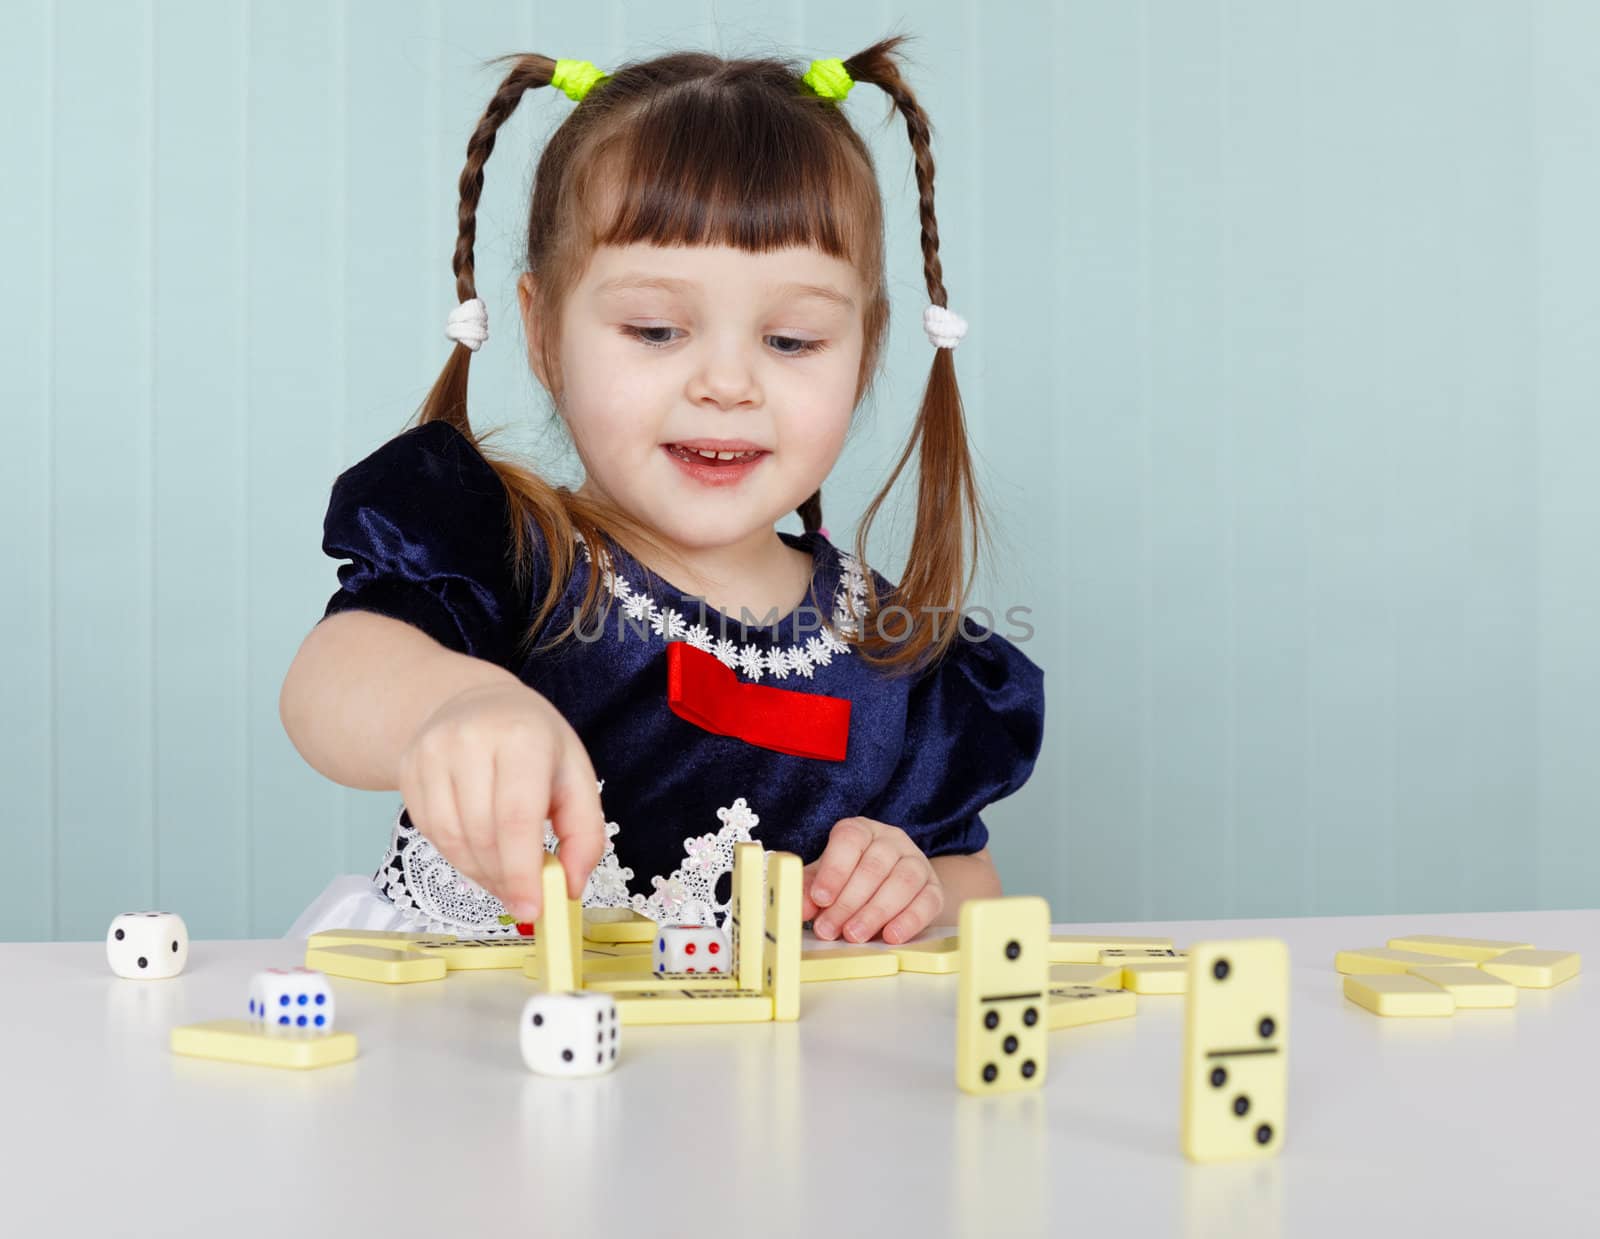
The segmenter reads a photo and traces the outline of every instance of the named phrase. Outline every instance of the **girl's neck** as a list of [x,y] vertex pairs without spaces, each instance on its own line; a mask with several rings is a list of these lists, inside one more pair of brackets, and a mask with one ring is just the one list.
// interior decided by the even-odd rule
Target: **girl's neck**
[[[684,593],[701,598],[711,609],[736,618],[746,609],[757,618],[774,613],[781,618],[808,601],[812,589],[814,560],[809,552],[788,546],[771,527],[756,530],[736,542],[710,547],[686,547],[658,532],[656,536],[666,554],[648,546],[627,548],[630,554],[646,569]],[[592,488],[588,482],[578,490],[581,496]]]

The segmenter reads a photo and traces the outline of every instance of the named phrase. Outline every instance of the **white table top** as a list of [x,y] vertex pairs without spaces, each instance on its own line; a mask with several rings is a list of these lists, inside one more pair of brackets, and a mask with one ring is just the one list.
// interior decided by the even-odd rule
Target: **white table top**
[[360,1036],[361,1057],[341,1066],[299,1073],[189,1059],[168,1052],[171,1026],[236,1014],[253,969],[300,962],[288,940],[194,943],[185,975],[167,982],[120,981],[106,970],[102,943],[0,944],[4,990],[0,1205],[6,1234],[207,1236],[414,1235],[1076,1235],[1288,1236],[1596,1234],[1600,1227],[1596,1173],[1600,988],[1581,976],[1551,991],[1522,991],[1518,1008],[1429,1020],[1382,1020],[1343,999],[1332,954],[1410,931],[1521,939],[1600,958],[1600,911],[1063,926],[1056,930],[1167,934],[1179,945],[1215,937],[1278,936],[1290,943],[1293,969],[1289,1104],[1283,1153],[1275,1160],[1198,1168],[1184,1161],[1177,1144],[1181,997],[1142,996],[1137,1018],[1053,1033],[1044,1090],[977,1099],[953,1085],[955,977],[922,975],[805,985],[797,1024],[624,1029],[623,1058],[609,1076],[569,1081],[531,1076],[518,1057],[515,1020],[531,986],[517,971],[453,973],[444,982],[393,987],[336,979],[340,1024]]

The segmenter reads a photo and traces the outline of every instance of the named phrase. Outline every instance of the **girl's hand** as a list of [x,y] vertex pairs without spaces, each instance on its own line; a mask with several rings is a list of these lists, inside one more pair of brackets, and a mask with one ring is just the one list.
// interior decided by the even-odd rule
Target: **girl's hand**
[[801,919],[813,921],[813,930],[820,939],[831,940],[841,935],[850,942],[866,942],[881,931],[884,942],[894,944],[912,939],[932,922],[944,908],[944,887],[931,862],[903,830],[871,819],[856,817],[836,822],[821,857],[805,869]]
[[534,921],[540,914],[545,819],[558,837],[569,897],[578,898],[604,850],[607,837],[595,774],[581,739],[547,698],[522,684],[476,685],[447,700],[422,724],[399,760],[398,784],[412,822],[456,870],[498,898],[517,921]]

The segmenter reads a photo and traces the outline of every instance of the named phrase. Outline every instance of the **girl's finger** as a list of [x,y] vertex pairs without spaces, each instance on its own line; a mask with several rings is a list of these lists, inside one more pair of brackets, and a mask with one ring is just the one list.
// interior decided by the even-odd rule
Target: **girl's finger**
[[827,907],[834,902],[853,873],[863,853],[872,841],[871,831],[858,819],[843,819],[831,830],[828,843],[815,865],[815,874],[811,886],[811,898],[818,907]]
[[909,941],[933,923],[943,910],[944,898],[942,887],[938,882],[928,882],[906,908],[883,928],[882,936],[885,943],[897,944]]
[[902,855],[886,878],[861,909],[845,923],[842,936],[849,941],[856,943],[866,942],[876,935],[884,924],[907,908],[927,883],[930,875],[928,863],[922,858]]
[[570,898],[580,898],[591,874],[603,856],[608,837],[595,774],[587,752],[574,735],[573,741],[563,746],[558,765],[550,785],[550,801],[547,812],[553,831],[559,842],[559,856],[564,869]]
[[545,805],[541,789],[549,786],[536,750],[510,742],[497,750],[494,757],[493,802],[496,853],[499,865],[501,890],[496,892],[518,922],[537,920],[541,906]]
[[493,795],[493,754],[486,759],[474,758],[452,764],[451,786],[463,840],[478,874],[473,880],[494,896],[499,896],[502,876],[495,838]]
[[815,930],[818,936],[829,940],[838,937],[843,925],[872,897],[898,862],[900,853],[886,840],[875,839],[862,853],[852,873],[837,896],[816,919]]

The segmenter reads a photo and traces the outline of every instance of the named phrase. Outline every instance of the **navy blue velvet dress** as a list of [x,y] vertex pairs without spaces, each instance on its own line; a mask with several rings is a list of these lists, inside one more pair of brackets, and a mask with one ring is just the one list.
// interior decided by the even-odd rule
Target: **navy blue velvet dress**
[[[518,658],[514,652],[549,578],[536,572],[530,590],[515,591],[507,559],[506,500],[498,477],[464,434],[435,421],[400,434],[339,476],[333,487],[322,549],[343,563],[326,614],[361,608],[409,622],[451,649],[505,666],[554,704],[582,738],[601,784],[604,815],[618,827],[586,902],[659,912],[661,896],[695,895],[694,875],[710,863],[708,850],[731,832],[814,861],[839,819],[861,815],[903,828],[929,856],[975,852],[988,842],[981,811],[1027,781],[1041,746],[1044,705],[1041,669],[1003,636],[969,622],[942,662],[914,677],[876,672],[827,629],[797,636],[792,618],[766,626],[744,625],[651,575],[619,549],[602,576],[611,602],[597,640],[569,638],[556,648]],[[850,700],[848,747],[843,761],[789,755],[706,730],[672,712],[667,703],[666,646],[676,638],[718,656],[741,680]],[[779,533],[785,543],[813,555],[815,604],[828,617],[864,589],[859,562],[818,534]],[[566,626],[595,566],[585,545],[564,595],[539,636]],[[394,841],[378,879],[401,872]],[[396,842],[416,837],[402,811]],[[403,881],[388,888],[406,901]],[[891,585],[875,573],[880,593]]]

